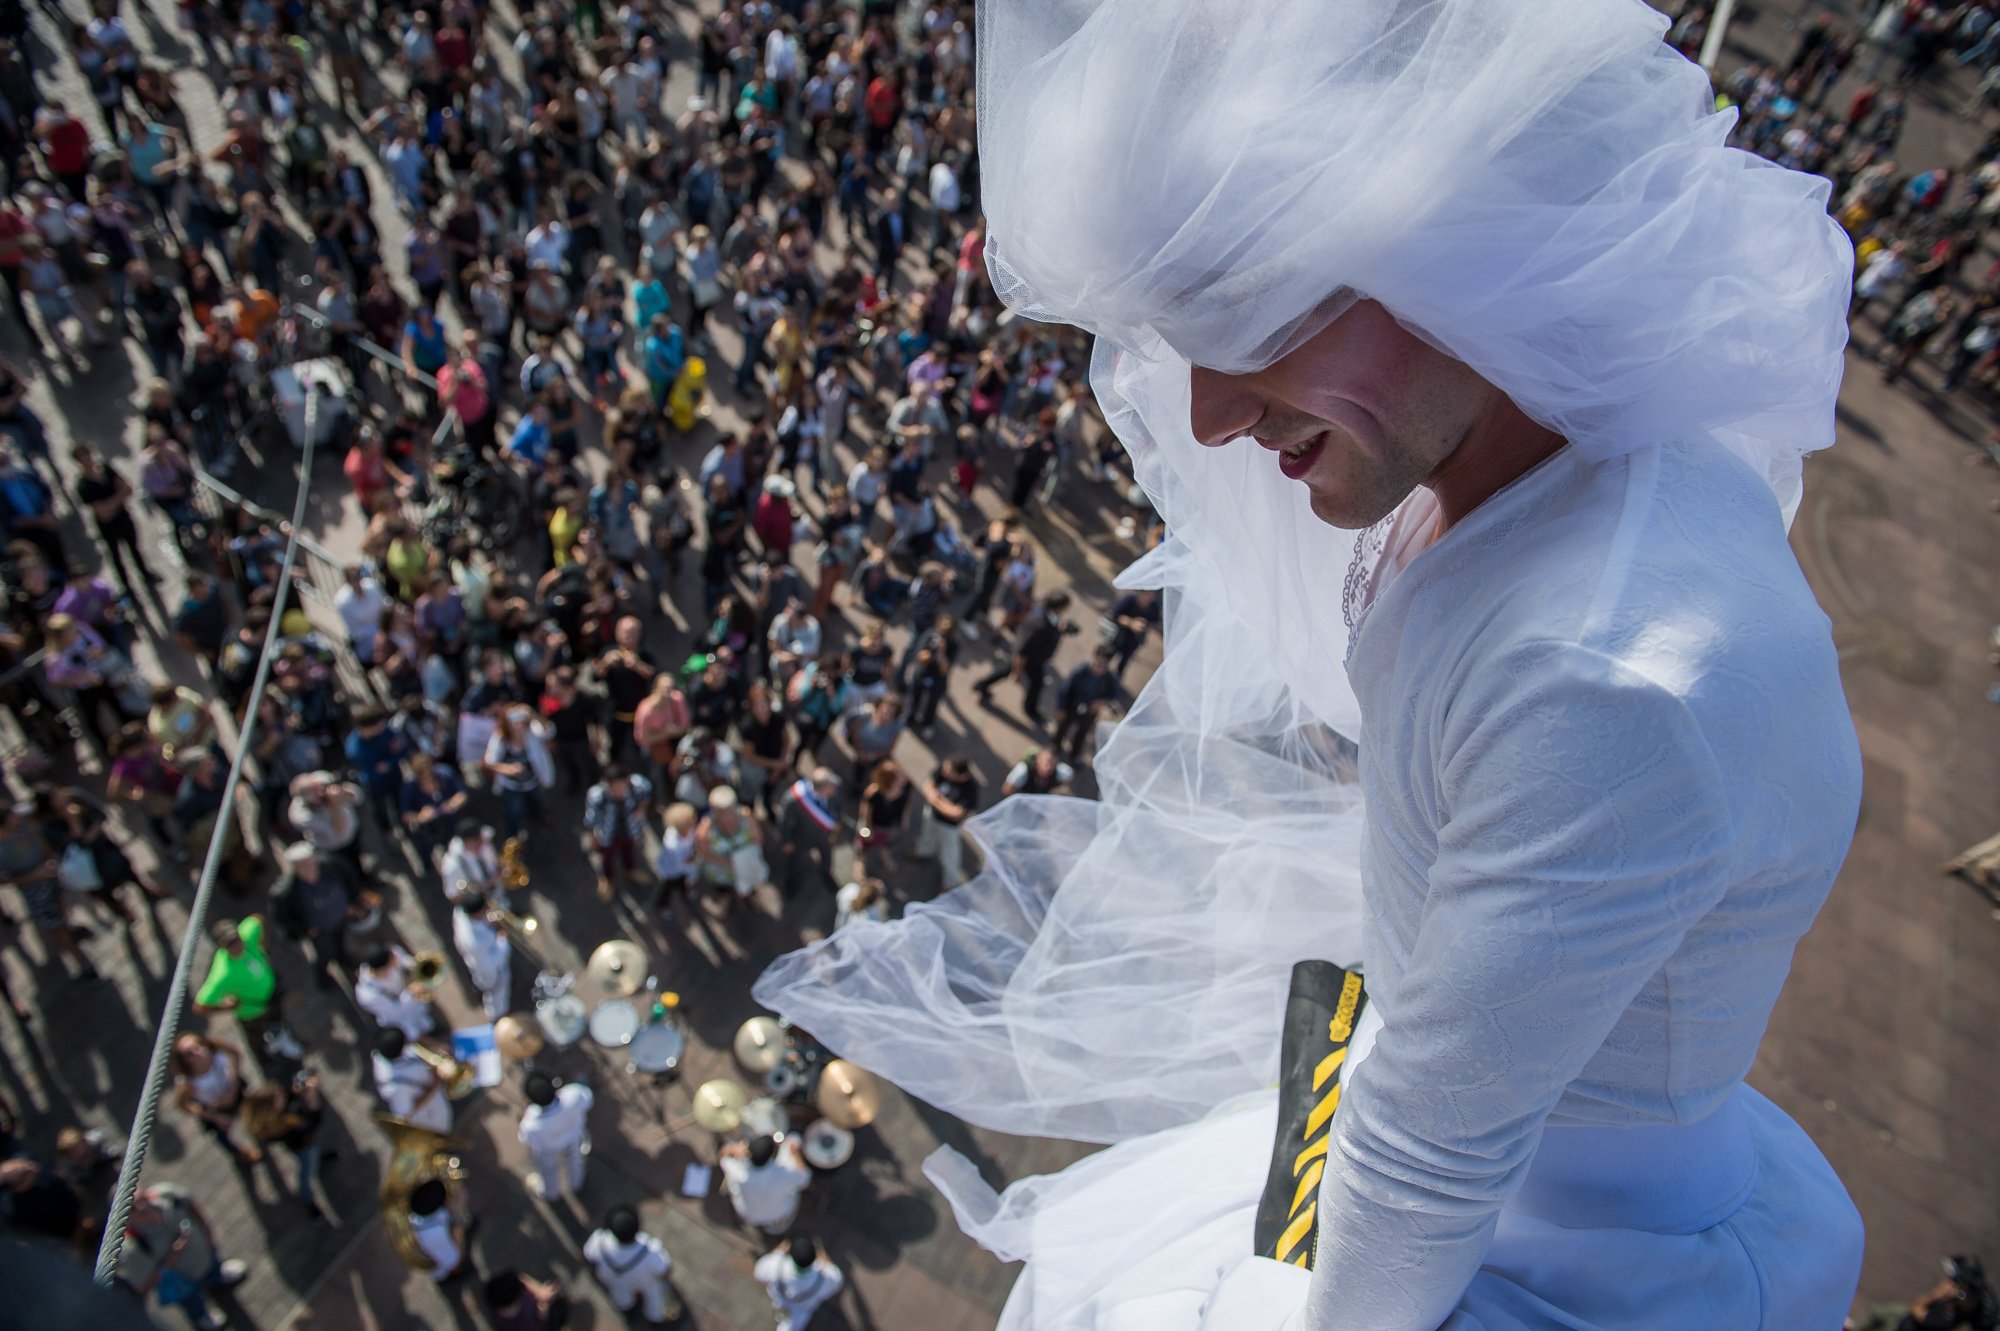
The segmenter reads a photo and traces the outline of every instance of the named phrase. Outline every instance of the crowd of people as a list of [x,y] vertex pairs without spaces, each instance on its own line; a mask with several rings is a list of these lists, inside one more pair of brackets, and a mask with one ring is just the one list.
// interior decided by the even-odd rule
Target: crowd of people
[[[1958,105],[1958,116],[1989,125],[2000,100],[2000,5],[1899,0],[1871,7],[1866,23],[1850,26],[1808,3],[1785,62],[1745,63],[1720,80],[1718,96],[1740,114],[1732,142],[1786,166],[1824,176],[1832,183],[1831,209],[1856,246],[1856,273],[1851,318],[1859,348],[1881,365],[1886,382],[1906,380],[1942,397],[1968,386],[1990,393],[2000,366],[2000,261],[1985,252],[1985,239],[2000,210],[2000,130],[1986,133],[1978,148],[1958,161],[1913,161],[1899,152],[1914,96],[1936,90],[1947,72],[1962,69],[1976,86]],[[1697,50],[1706,34],[1707,8],[1695,4],[1677,20],[1673,37],[1685,51]]]
[[[583,891],[659,930],[727,931],[776,899],[841,929],[962,883],[973,867],[958,827],[997,798],[1064,791],[1085,766],[1163,612],[1157,593],[1129,590],[1083,612],[1040,537],[1059,519],[1105,530],[1130,558],[1163,535],[1089,398],[1081,336],[1007,315],[983,267],[970,4],[732,0],[718,8],[539,0],[506,24],[476,0],[182,1],[172,11],[190,59],[176,68],[141,50],[135,7],[97,0],[83,22],[0,0],[0,279],[21,357],[0,361],[0,489],[8,620],[0,635],[0,696],[23,739],[13,797],[0,802],[0,883],[74,984],[101,979],[79,941],[178,895],[219,837],[224,890],[188,1032],[174,1044],[170,1108],[249,1168],[280,1147],[302,1212],[321,1218],[318,1062],[285,1012],[350,994],[380,1103],[413,1124],[452,1128],[440,1071],[422,1055],[444,1025],[390,919],[398,886],[438,900],[473,1003],[491,1020],[519,1007],[503,849],[517,838],[551,861],[584,852]],[[1896,160],[1911,87],[1961,64],[1982,74],[1964,114],[1984,116],[2000,86],[1994,5],[1885,4],[1861,31],[1808,15],[1786,66],[1745,65],[1720,82],[1742,146],[1833,180],[1834,209],[1857,243],[1856,323],[1874,323],[1886,376],[1910,376],[1928,351],[1936,391],[1990,385],[2000,362],[2000,270],[1977,256],[2000,201],[2000,132],[1967,161],[1909,168]],[[239,434],[282,419],[273,376],[316,351],[342,366],[344,409],[329,436],[339,463],[300,482],[349,493],[366,529],[344,564],[277,595],[287,524],[204,483],[231,463]],[[772,1246],[755,1268],[784,1326],[803,1328],[843,1277],[795,1217],[808,1171],[779,1142],[750,1137],[716,1162],[738,1217]],[[150,1179],[126,1236],[126,1284],[211,1326],[210,1292],[241,1278],[186,1188]],[[68,1124],[46,1161],[8,1128],[0,1209],[15,1227],[88,1240],[111,1149]],[[144,372],[131,441],[58,447],[27,397],[38,377],[67,395],[128,354]],[[667,1251],[620,1205],[583,1247],[614,1305],[658,1322],[677,1314]],[[580,1191],[587,1089],[526,1083],[530,1192]],[[495,1327],[557,1327],[570,1300],[553,1275],[491,1270],[478,1297]],[[441,1281],[473,1273],[467,1217],[441,1187],[412,1198],[412,1227]],[[967,716],[940,720],[953,694],[1019,712],[1024,739],[996,752]],[[235,736],[249,733],[248,808],[223,799]],[[1708,12],[1679,13],[1669,41],[1697,50]],[[257,665],[274,630],[279,646],[261,691]]]
[[[1078,336],[1006,316],[981,263],[970,6],[731,4],[714,13],[647,4],[523,6],[517,30],[475,3],[178,6],[191,61],[173,70],[140,51],[137,16],[101,1],[52,48],[19,5],[0,4],[0,95],[7,103],[0,265],[23,358],[0,365],[0,492],[10,602],[0,688],[22,736],[19,797],[0,821],[0,865],[42,941],[81,985],[101,978],[77,939],[178,895],[220,837],[223,892],[163,1111],[201,1129],[246,1170],[277,1152],[303,1214],[322,1221],[319,1058],[297,1013],[349,995],[380,1105],[412,1123],[449,1132],[453,1109],[433,1059],[446,1025],[392,919],[401,890],[439,901],[474,1004],[490,1020],[522,1006],[508,928],[508,843],[567,870],[584,851],[597,897],[635,925],[726,934],[756,911],[797,910],[823,932],[961,883],[973,869],[958,826],[998,797],[1066,788],[1162,611],[1147,591],[1081,616],[1033,532],[1046,513],[1105,508],[1133,554],[1158,535],[1091,408]],[[351,498],[365,530],[336,569],[306,562],[280,598],[287,523],[210,485],[248,440],[287,449],[276,377],[314,354],[340,365],[327,465],[301,481]],[[783,1325],[803,1327],[843,1277],[794,1217],[807,1174],[791,1144],[748,1136],[716,1162],[733,1208],[769,1250],[756,1267]],[[120,1271],[132,1289],[209,1326],[242,1264],[222,1259],[192,1196],[151,1178]],[[145,377],[134,444],[57,450],[27,395],[38,376],[67,394],[128,353]],[[584,1249],[615,1307],[674,1316],[666,1250],[617,1207]],[[530,1192],[579,1191],[587,1088],[526,1083]],[[479,1300],[497,1327],[558,1326],[570,1299],[548,1272],[485,1271]],[[474,1270],[463,1204],[428,1186],[411,1198],[411,1230],[440,1281]],[[70,1204],[9,1202],[15,1224],[90,1238],[100,1183],[22,1158],[42,1189],[71,1188]],[[1018,697],[1026,737],[994,752],[973,717],[941,718],[957,679],[996,712]],[[249,734],[244,808],[222,798],[236,736]],[[156,1248],[155,1213],[209,1241]],[[45,974],[36,1001],[9,996],[23,1022],[64,991]],[[189,108],[213,94],[220,126]]]

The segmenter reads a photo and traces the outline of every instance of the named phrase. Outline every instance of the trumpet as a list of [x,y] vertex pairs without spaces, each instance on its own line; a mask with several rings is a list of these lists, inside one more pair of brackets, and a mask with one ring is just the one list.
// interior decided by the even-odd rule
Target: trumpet
[[442,951],[431,950],[416,954],[411,961],[409,975],[409,989],[424,1002],[431,1001],[435,987],[444,974],[446,963]]
[[469,1065],[433,1050],[419,1043],[411,1042],[406,1046],[409,1051],[433,1068],[443,1083],[447,1097],[454,1101],[462,1099],[474,1089],[475,1070]]

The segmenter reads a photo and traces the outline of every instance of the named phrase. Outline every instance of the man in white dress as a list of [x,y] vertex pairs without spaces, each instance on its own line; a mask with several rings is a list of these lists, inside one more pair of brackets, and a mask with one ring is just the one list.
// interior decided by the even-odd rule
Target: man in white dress
[[[841,1053],[986,1126],[1117,1143],[996,1205],[961,1158],[928,1167],[983,1243],[1026,1264],[1003,1331],[1145,1326],[1154,1331],[1819,1331],[1839,1325],[1859,1276],[1861,1225],[1837,1178],[1802,1130],[1744,1082],[1791,959],[1844,858],[1859,802],[1859,760],[1828,629],[1785,539],[1805,453],[1831,443],[1852,251],[1826,211],[1827,184],[1730,150],[1706,75],[1660,42],[1666,20],[1631,0],[1501,0],[1001,0],[980,10],[982,196],[994,284],[1019,315],[1097,333],[1093,387],[1173,538],[1122,580],[1174,592],[1164,663],[1098,759],[1103,805],[1077,817],[1060,801],[1008,801],[978,825],[990,872],[905,923],[832,938],[767,974],[755,994]],[[1290,963],[1312,956],[1363,969],[1370,998],[1347,1055],[1326,1156],[1297,1162],[1310,1269],[1249,1255],[1253,1205],[1276,1121],[1268,1087]]]
[[817,1309],[838,1295],[845,1282],[844,1274],[823,1254],[810,1236],[796,1234],[756,1261],[753,1275],[766,1290],[778,1314],[778,1331],[804,1331]]
[[811,1180],[811,1172],[804,1160],[799,1138],[789,1135],[782,1144],[769,1136],[759,1136],[747,1142],[731,1143],[720,1151],[719,1163],[726,1190],[742,1223],[772,1234],[788,1230],[798,1213],[801,1195]]
[[377,947],[363,960],[355,981],[354,994],[358,1006],[381,1026],[398,1030],[412,1042],[431,1032],[435,1027],[435,1017],[431,1009],[429,996],[415,990],[411,980],[411,956],[400,946]]
[[570,1082],[558,1088],[546,1073],[535,1072],[527,1078],[524,1090],[529,1103],[519,1124],[519,1139],[528,1148],[531,1164],[529,1187],[537,1197],[548,1201],[560,1196],[563,1190],[581,1191],[587,1162],[587,1116],[595,1100],[591,1089],[579,1082]]
[[455,903],[452,926],[454,944],[466,967],[475,988],[479,990],[485,1015],[489,1021],[496,1021],[509,1011],[511,987],[511,942],[506,932],[492,916],[492,909],[483,894],[467,893]]
[[668,1281],[672,1260],[659,1239],[641,1231],[637,1213],[630,1206],[618,1206],[608,1212],[601,1227],[588,1235],[581,1250],[606,1290],[614,1309],[628,1313],[638,1308],[650,1323],[659,1324],[680,1316],[683,1310]]
[[371,1059],[371,1066],[376,1088],[388,1112],[416,1125],[441,1133],[450,1133],[452,1125],[452,1109],[444,1083],[436,1068],[413,1052],[402,1030],[390,1027],[377,1032]]

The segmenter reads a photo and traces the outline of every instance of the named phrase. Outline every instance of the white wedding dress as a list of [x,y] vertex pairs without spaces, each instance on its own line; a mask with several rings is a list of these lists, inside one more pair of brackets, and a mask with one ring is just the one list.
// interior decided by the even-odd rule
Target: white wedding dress
[[[1821,904],[1848,844],[1858,803],[1859,762],[1827,632],[1763,483],[1718,446],[1690,443],[1593,463],[1564,449],[1394,570],[1385,567],[1354,631],[1349,667],[1365,727],[1356,783],[1340,783],[1337,745],[1318,763],[1255,751],[1231,756],[1252,835],[1220,846],[1186,795],[1183,769],[1126,761],[1154,697],[1108,745],[1106,802],[1010,799],[975,826],[989,868],[965,889],[781,960],[757,994],[848,1056],[972,1122],[1120,1142],[1057,1176],[1022,1181],[995,1199],[964,1160],[946,1154],[930,1167],[968,1231],[1002,1256],[1028,1261],[1001,1325],[1009,1331],[1602,1328],[1606,1331],[1838,1327],[1858,1277],[1860,1224],[1838,1181],[1801,1130],[1742,1083],[1797,942]],[[1246,1257],[1274,1130],[1277,1033],[1291,961],[1315,956],[1364,966],[1375,1016],[1356,1040],[1320,1206],[1315,1275]]]
[[[978,127],[989,272],[1013,312],[1096,334],[1092,390],[1171,536],[1118,580],[1166,590],[1164,662],[1097,756],[1100,801],[1013,797],[969,824],[986,867],[968,886],[779,960],[755,992],[838,1052],[986,1128],[1111,1144],[1060,1175],[1017,1181],[999,1195],[949,1151],[928,1165],[970,1233],[1025,1268],[1002,1321],[1007,1331],[1752,1331],[1834,1331],[1858,1277],[1860,1226],[1837,1180],[1800,1130],[1742,1084],[1791,958],[1845,854],[1858,802],[1858,760],[1827,628],[1784,541],[1806,453],[1832,444],[1853,251],[1827,212],[1828,183],[1732,150],[1706,74],[1662,44],[1665,17],[1633,0],[980,0]],[[1569,446],[1429,543],[1417,508],[1360,537],[1321,524],[1263,448],[1200,446],[1190,430],[1190,361],[1220,375],[1262,372],[1362,299],[1476,372]],[[1372,1000],[1343,1074],[1312,1274],[1248,1255],[1275,1125],[1272,1097],[1289,970],[1307,957],[1364,968]]]

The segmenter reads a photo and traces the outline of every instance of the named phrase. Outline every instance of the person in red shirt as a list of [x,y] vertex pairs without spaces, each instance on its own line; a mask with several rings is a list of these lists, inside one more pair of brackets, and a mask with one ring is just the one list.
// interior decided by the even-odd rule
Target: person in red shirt
[[33,231],[30,222],[16,209],[9,204],[0,204],[0,284],[4,284],[8,300],[20,329],[39,349],[43,348],[41,336],[28,319],[25,301],[22,271],[23,257],[21,241]]
[[863,98],[868,121],[867,139],[870,156],[879,157],[891,139],[901,106],[900,88],[887,74],[876,76],[869,84]]
[[449,23],[437,33],[434,45],[439,64],[448,73],[472,67],[474,53],[469,34],[464,27]]
[[45,162],[73,200],[83,203],[91,155],[90,131],[82,122],[71,116],[60,101],[48,103],[37,118],[36,130]]
[[353,490],[364,513],[373,514],[385,501],[394,489],[409,486],[409,477],[394,466],[387,458],[380,437],[371,429],[365,429],[358,435],[343,464],[343,472]]

